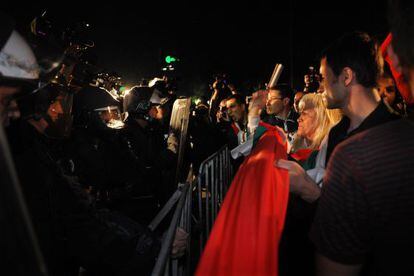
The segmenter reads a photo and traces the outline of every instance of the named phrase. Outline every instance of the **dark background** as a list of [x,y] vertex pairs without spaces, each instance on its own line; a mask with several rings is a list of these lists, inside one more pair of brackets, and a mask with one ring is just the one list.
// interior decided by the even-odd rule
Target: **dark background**
[[165,3],[154,1],[127,3],[118,1],[106,4],[63,2],[46,5],[27,4],[6,5],[2,10],[15,18],[20,27],[28,26],[31,20],[46,10],[56,23],[63,25],[83,20],[88,22],[91,26],[88,36],[96,43],[92,51],[98,58],[97,62],[99,66],[120,74],[129,85],[136,84],[140,79],[161,76],[161,69],[165,64],[165,55],[177,56],[180,60],[176,67],[176,73],[181,79],[179,86],[179,93],[189,95],[209,95],[208,84],[212,82],[215,73],[227,73],[231,82],[235,83],[242,93],[251,93],[253,89],[267,82],[271,74],[275,63],[281,63],[286,66],[280,81],[290,83],[299,91],[303,86],[303,76],[310,65],[318,66],[318,56],[322,49],[343,33],[356,30],[366,31],[381,41],[385,38],[387,30],[385,1],[346,1],[326,3],[297,1],[254,1],[242,4],[225,4],[218,2],[194,2]]

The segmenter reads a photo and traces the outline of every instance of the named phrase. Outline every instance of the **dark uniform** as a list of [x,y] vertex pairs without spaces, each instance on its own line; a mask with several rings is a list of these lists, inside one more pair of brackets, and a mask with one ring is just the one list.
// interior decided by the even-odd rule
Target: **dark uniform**
[[16,167],[38,239],[47,263],[50,275],[78,275],[80,265],[93,275],[136,275],[151,271],[152,267],[159,248],[159,243],[147,229],[121,215],[104,210],[98,211],[91,204],[90,197],[73,177],[67,175],[59,164],[59,156],[50,147],[50,141],[27,123],[22,123],[19,127],[10,130],[8,139],[10,140]]
[[124,125],[121,120],[119,108],[120,103],[105,90],[97,87],[89,86],[77,93],[74,98],[74,129],[71,140],[67,147],[68,156],[74,162],[73,174],[79,177],[80,182],[86,187],[90,189],[91,194],[96,198],[97,206],[119,211],[134,219],[143,223],[148,223],[153,218],[154,212],[150,212],[145,208],[155,209],[145,198],[138,198],[138,190],[145,186],[143,168],[130,152],[128,144],[123,142],[124,138],[122,129]]
[[177,155],[171,151],[167,149],[167,146],[162,129],[157,123],[151,123],[146,127],[142,127],[132,118],[128,118],[125,123],[125,127],[123,133],[124,137],[124,141],[139,167],[142,178],[142,184],[135,187],[134,194],[138,197],[153,199],[153,203],[157,205],[157,209],[162,206],[166,202],[176,189],[174,181],[175,172],[177,159]]
[[219,129],[217,125],[213,125],[209,120],[208,113],[208,107],[196,107],[192,117],[190,117],[189,126],[188,132],[189,132],[190,141],[192,145],[190,152],[190,158],[193,165],[194,173],[197,174],[201,163],[210,156],[219,150],[219,149],[226,144],[226,129]]
[[[177,164],[177,159],[176,148],[169,150],[167,146],[167,142],[165,132],[166,125],[162,126],[153,116],[152,112],[157,104],[162,103],[155,90],[145,86],[134,86],[124,98],[124,111],[129,115],[125,121],[124,136],[124,142],[129,149],[131,156],[133,156],[140,167],[143,177],[142,185],[135,190],[136,195],[142,198],[146,197],[153,201],[158,209],[166,202],[176,189],[175,176],[175,172]],[[146,213],[151,215],[151,212]]]
[[95,198],[99,206],[104,207],[117,208],[123,201],[128,200],[133,186],[140,184],[141,180],[139,172],[133,159],[129,156],[127,151],[120,142],[118,130],[107,129],[105,132],[93,132],[86,128],[76,128],[72,133],[71,141],[67,144],[66,149],[68,158],[73,162],[72,173],[78,177],[81,184],[90,191]]

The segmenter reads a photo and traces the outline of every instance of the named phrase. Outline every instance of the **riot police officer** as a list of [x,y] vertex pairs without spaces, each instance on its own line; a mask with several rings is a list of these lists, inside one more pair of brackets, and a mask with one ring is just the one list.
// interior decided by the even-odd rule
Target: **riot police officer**
[[14,30],[14,23],[12,19],[0,12],[0,162],[1,172],[0,176],[1,188],[0,218],[2,226],[0,238],[0,247],[3,251],[1,262],[2,270],[14,275],[47,275],[42,255],[39,249],[37,237],[33,230],[33,226],[29,217],[27,205],[22,195],[21,187],[17,181],[13,162],[10,157],[10,149],[4,135],[3,127],[9,127],[11,119],[17,119],[20,115],[16,100],[35,92],[38,86],[39,70],[36,58],[31,48],[20,34]]
[[80,181],[91,193],[97,201],[99,207],[110,207],[123,197],[127,196],[127,189],[140,179],[133,173],[135,172],[133,160],[128,158],[127,152],[123,150],[119,141],[119,132],[123,127],[120,108],[120,103],[105,89],[90,85],[88,85],[74,95],[74,104],[73,108],[74,124],[72,136],[71,140],[67,147],[67,152],[74,164],[74,174],[79,177]]
[[[53,125],[60,126],[68,120],[60,120],[66,111],[65,104],[65,96],[59,92],[42,90],[34,94],[30,100],[25,99],[21,112],[25,117],[25,121],[17,122],[7,129],[8,139],[11,143],[11,149],[17,172],[40,246],[48,268],[49,275],[78,275],[79,265],[84,266],[89,271],[101,275],[109,274],[126,275],[150,270],[159,248],[159,242],[147,229],[120,215],[98,212],[90,203],[90,199],[76,180],[65,172],[59,162],[60,156],[51,146],[56,140],[59,131],[50,131]],[[24,87],[29,87],[37,81],[38,75],[35,57],[27,44],[17,32],[10,31],[5,45],[1,45],[1,58],[5,59],[0,63],[1,83],[0,87],[2,118],[7,119],[13,110],[10,104],[17,92]],[[34,92],[32,87],[27,93]]]
[[126,111],[125,130],[125,142],[127,143],[131,153],[140,165],[143,173],[143,185],[136,191],[137,195],[153,197],[158,208],[162,206],[176,189],[174,181],[175,170],[177,158],[177,139],[172,135],[165,137],[161,125],[157,119],[157,106],[161,100],[151,87],[141,86],[136,86],[131,89],[124,99],[124,111]]

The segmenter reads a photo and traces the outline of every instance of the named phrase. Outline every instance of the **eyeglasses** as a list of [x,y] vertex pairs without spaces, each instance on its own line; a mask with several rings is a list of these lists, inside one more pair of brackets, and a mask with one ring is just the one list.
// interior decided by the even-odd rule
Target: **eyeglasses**
[[275,100],[280,99],[278,100],[283,100],[283,98],[277,98],[271,97],[273,98],[268,98],[268,100]]

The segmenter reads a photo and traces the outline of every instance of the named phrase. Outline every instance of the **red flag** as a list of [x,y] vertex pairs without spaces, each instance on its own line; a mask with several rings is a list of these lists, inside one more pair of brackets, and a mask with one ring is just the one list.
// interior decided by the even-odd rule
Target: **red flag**
[[225,198],[198,266],[196,275],[278,275],[278,247],[284,224],[289,192],[289,179],[287,171],[274,167],[273,163],[277,159],[286,159],[286,143],[276,128],[268,125],[260,124],[268,128],[239,169]]
[[410,92],[410,89],[402,73],[397,71],[392,64],[387,52],[387,48],[391,45],[392,41],[392,35],[390,32],[382,44],[380,48],[381,53],[384,59],[388,64],[390,68],[392,74],[396,82],[396,85],[406,103],[409,104],[414,104],[414,100]]

